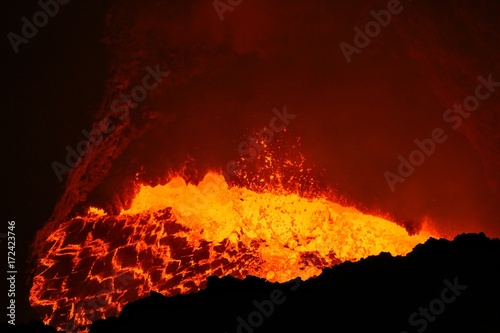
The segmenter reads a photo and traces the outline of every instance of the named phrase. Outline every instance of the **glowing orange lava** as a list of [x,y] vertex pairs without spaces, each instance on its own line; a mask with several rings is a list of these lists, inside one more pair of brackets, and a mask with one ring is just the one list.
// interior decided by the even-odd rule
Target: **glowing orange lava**
[[322,269],[344,261],[354,261],[383,252],[389,252],[394,255],[406,255],[417,244],[425,242],[432,234],[424,230],[419,235],[409,236],[405,229],[388,220],[362,213],[351,207],[345,207],[323,198],[307,199],[293,193],[259,192],[236,186],[229,187],[222,175],[210,171],[198,185],[188,184],[179,176],[162,186],[141,186],[130,208],[117,216],[109,216],[99,209],[91,208],[87,215],[66,221],[47,240],[45,247],[38,255],[38,265],[30,297],[31,304],[43,315],[44,322],[64,330],[69,322],[86,331],[91,321],[106,316],[117,315],[126,303],[147,295],[152,290],[168,295],[192,292],[205,287],[206,277],[232,275],[239,278],[251,275],[282,282],[299,277],[306,279],[319,275]]

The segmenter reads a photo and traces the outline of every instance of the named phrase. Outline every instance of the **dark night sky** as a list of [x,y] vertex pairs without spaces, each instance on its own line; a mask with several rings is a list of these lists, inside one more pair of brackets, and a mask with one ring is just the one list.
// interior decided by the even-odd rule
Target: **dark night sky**
[[[141,166],[148,172],[145,179],[154,179],[190,153],[204,165],[221,169],[226,162],[237,157],[236,146],[249,131],[262,128],[270,120],[272,108],[287,105],[290,112],[299,115],[289,128],[290,135],[301,137],[302,151],[310,163],[325,171],[327,183],[352,202],[362,203],[368,211],[381,211],[405,220],[420,220],[426,216],[438,221],[443,230],[486,231],[500,237],[498,194],[488,183],[477,147],[471,138],[494,141],[492,146],[499,149],[498,118],[493,117],[491,131],[468,127],[466,132],[453,131],[443,123],[442,114],[451,103],[447,98],[458,101],[474,90],[476,81],[463,82],[465,75],[451,71],[457,69],[484,75],[499,73],[487,66],[489,59],[498,59],[498,34],[477,34],[482,29],[487,29],[493,20],[485,12],[479,13],[486,21],[483,26],[478,18],[477,30],[463,30],[461,12],[423,0],[406,9],[348,65],[338,47],[341,41],[352,43],[353,27],[368,22],[371,8],[384,8],[385,1],[367,4],[320,1],[298,5],[283,5],[284,1],[245,1],[221,23],[209,1],[165,1],[159,5],[151,0],[139,6],[133,0],[125,24],[132,37],[117,41],[135,51],[145,49],[143,64],[154,65],[172,52],[179,57],[171,63],[172,81],[145,104],[162,115],[140,141],[131,143],[119,161],[134,168]],[[98,115],[98,107],[107,93],[105,86],[110,64],[125,67],[120,51],[106,52],[100,41],[105,35],[105,16],[108,1],[70,1],[61,7],[58,14],[15,54],[6,36],[8,32],[20,32],[23,18],[40,10],[35,1],[11,1],[2,12],[1,72],[3,105],[2,132],[4,145],[2,200],[2,232],[6,232],[6,221],[15,219],[17,243],[16,259],[21,271],[28,257],[28,246],[37,231],[50,217],[57,201],[64,191],[64,184],[57,181],[50,162],[65,160],[65,145],[75,145],[81,138],[81,130],[89,128]],[[383,176],[384,171],[397,169],[399,153],[406,156],[415,148],[413,140],[427,138],[435,127],[446,127],[449,139],[394,193],[390,192]],[[25,321],[34,316],[28,309],[28,290],[22,274],[18,274],[18,321]],[[115,176],[110,176],[91,198],[106,198],[122,174],[115,168]],[[450,56],[461,49],[459,61],[436,68],[433,59]],[[486,109],[498,109],[499,94],[481,105]],[[434,49],[423,49],[420,43],[412,43],[415,36],[428,42]],[[449,28],[434,39],[425,32]],[[412,26],[418,18],[429,16],[428,21]],[[460,2],[465,10],[473,0]],[[443,45],[439,39],[446,38],[451,44]],[[481,1],[482,8],[488,8],[489,1]],[[2,259],[7,244],[2,240]]]

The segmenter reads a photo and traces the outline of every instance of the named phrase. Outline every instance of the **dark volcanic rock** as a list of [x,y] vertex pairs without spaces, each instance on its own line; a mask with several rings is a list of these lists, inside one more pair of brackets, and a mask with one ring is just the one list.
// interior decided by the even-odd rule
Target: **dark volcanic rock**
[[[386,252],[354,263],[348,262],[326,269],[316,278],[304,282],[299,279],[282,284],[272,283],[250,276],[243,280],[227,277],[222,278],[210,277],[206,289],[197,293],[167,297],[152,291],[150,296],[126,305],[119,316],[97,321],[91,326],[90,333],[163,332],[321,332],[325,330],[335,332],[500,332],[500,239],[488,239],[483,233],[459,235],[452,241],[431,239],[424,244],[418,246],[405,257],[393,257]],[[15,326],[16,332],[52,332],[46,327],[32,323],[24,326]]]
[[[363,331],[408,332],[500,332],[500,239],[489,240],[482,234],[459,235],[452,241],[431,239],[426,244],[417,246],[407,257],[394,257],[386,253],[354,263],[346,263],[327,269],[317,278],[303,282],[298,280],[285,284],[275,284],[253,277],[248,277],[243,281],[230,277],[209,279],[207,289],[196,294],[167,297],[154,293],[149,297],[129,304],[125,307],[119,317],[95,322],[91,328],[91,333],[110,332],[198,332],[319,332],[327,329],[333,332],[359,332]],[[272,298],[276,302],[271,306]]]
[[[334,332],[447,332],[500,332],[500,240],[487,238],[482,234],[459,235],[452,241],[431,239],[423,245],[417,246],[412,253],[405,257],[393,257],[386,253],[354,263],[344,263],[325,270],[319,277],[304,282],[299,280],[283,284],[275,284],[253,277],[248,277],[242,281],[230,277],[209,279],[207,289],[194,294],[166,297],[153,292],[151,296],[129,304],[123,310],[119,317],[96,321],[91,328],[91,333],[112,332],[156,332],[160,329],[166,332],[318,332],[326,330]],[[276,303],[270,305],[273,298]]]

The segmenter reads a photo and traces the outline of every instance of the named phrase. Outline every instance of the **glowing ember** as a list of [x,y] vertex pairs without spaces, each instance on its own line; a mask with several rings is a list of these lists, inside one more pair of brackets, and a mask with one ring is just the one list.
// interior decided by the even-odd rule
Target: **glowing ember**
[[424,242],[432,235],[424,230],[419,235],[409,236],[405,229],[388,220],[361,213],[353,208],[345,207],[321,197],[307,199],[291,192],[275,191],[256,191],[237,186],[229,187],[221,174],[210,172],[198,185],[188,184],[180,177],[174,177],[166,185],[153,187],[141,186],[130,208],[117,216],[110,216],[95,208],[91,208],[86,216],[75,218],[64,223],[47,240],[45,247],[38,255],[38,265],[30,297],[31,304],[44,316],[44,322],[63,329],[66,322],[73,322],[84,331],[91,320],[118,314],[126,303],[147,295],[152,289],[166,295],[193,292],[205,287],[206,277],[214,275],[219,276],[232,275],[239,278],[251,275],[282,282],[298,277],[305,279],[319,275],[322,269],[347,260],[355,261],[384,251],[396,255],[406,255],[416,244]]

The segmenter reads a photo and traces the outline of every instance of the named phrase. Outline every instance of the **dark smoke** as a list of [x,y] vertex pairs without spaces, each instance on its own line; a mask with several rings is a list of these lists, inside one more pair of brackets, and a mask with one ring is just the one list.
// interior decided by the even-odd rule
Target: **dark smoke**
[[[210,169],[224,170],[228,161],[239,159],[238,145],[251,134],[267,125],[273,116],[272,109],[287,106],[289,112],[298,115],[287,127],[287,137],[300,137],[301,151],[310,165],[323,173],[325,185],[334,188],[340,196],[364,210],[390,216],[415,233],[426,218],[434,221],[441,230],[449,233],[485,231],[489,236],[499,236],[500,194],[498,116],[495,110],[500,97],[495,95],[482,103],[478,111],[456,132],[442,119],[444,111],[474,92],[478,75],[500,77],[498,66],[498,34],[494,31],[499,4],[492,1],[401,2],[404,8],[359,54],[354,54],[349,65],[338,45],[342,42],[353,44],[355,26],[362,27],[373,18],[369,11],[386,9],[386,2],[338,2],[326,1],[301,2],[252,0],[244,2],[224,14],[224,22],[220,21],[211,1],[131,1],[110,10],[106,42],[113,59],[114,74],[97,121],[110,113],[109,105],[118,93],[138,84],[146,66],[159,65],[172,73],[137,109],[131,110],[131,124],[125,124],[104,143],[100,154],[88,155],[85,168],[69,177],[64,204],[55,209],[54,220],[63,217],[87,200],[116,212],[130,201],[135,178],[153,184],[164,182],[170,171],[180,169],[189,158],[191,170],[199,170],[194,180]],[[386,171],[397,172],[399,154],[406,158],[416,148],[414,140],[430,138],[433,128],[443,128],[448,138],[421,166],[392,192],[383,176]],[[101,161],[97,169],[92,169],[93,160]],[[82,181],[82,175],[99,175]],[[78,188],[79,198],[70,199]]]

